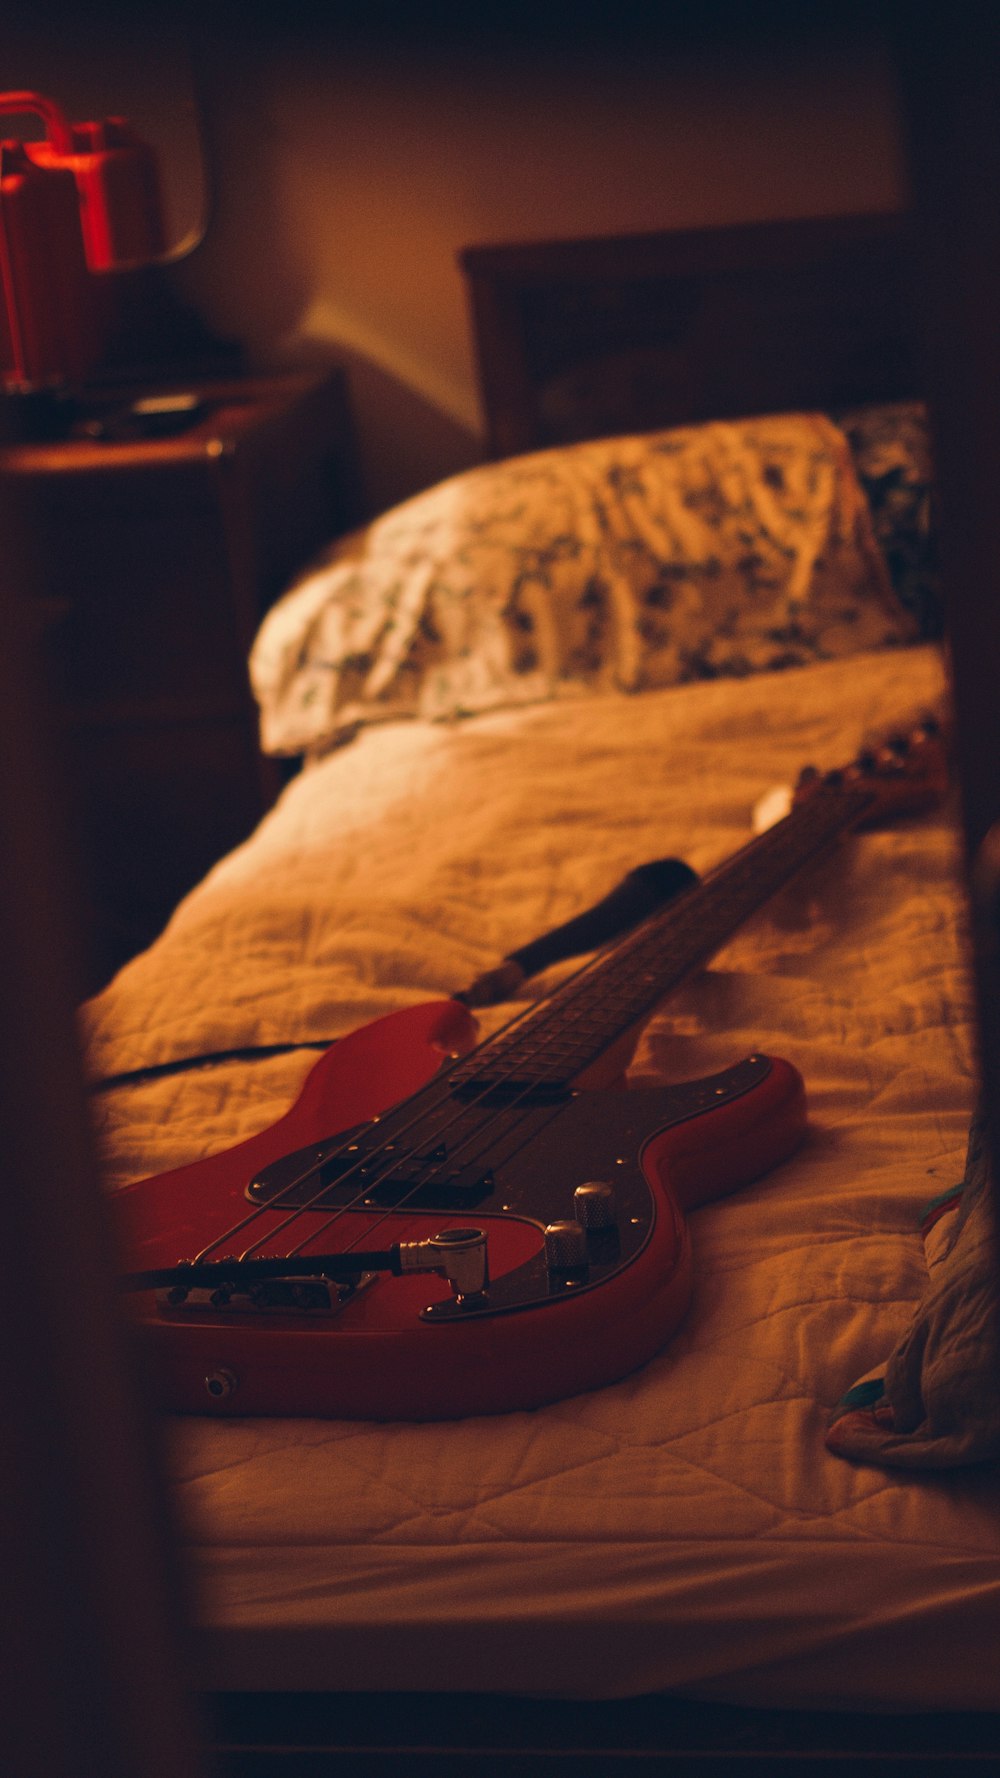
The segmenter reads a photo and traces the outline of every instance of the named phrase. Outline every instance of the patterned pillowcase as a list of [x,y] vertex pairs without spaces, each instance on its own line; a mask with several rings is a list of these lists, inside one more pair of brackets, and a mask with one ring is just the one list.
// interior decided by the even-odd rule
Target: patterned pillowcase
[[833,415],[847,438],[858,478],[869,505],[875,535],[900,602],[913,617],[923,639],[938,639],[943,631],[943,606],[934,517],[934,481],[929,422],[925,406],[917,402],[880,404]]
[[270,611],[258,635],[250,661],[266,751],[291,754],[324,748],[367,722],[402,716],[447,718],[564,695],[615,688],[628,693],[721,674],[742,675],[912,640],[917,629],[892,590],[843,432],[821,415],[784,415],[591,442],[536,453],[473,469],[420,494],[371,524],[351,552],[336,548]]

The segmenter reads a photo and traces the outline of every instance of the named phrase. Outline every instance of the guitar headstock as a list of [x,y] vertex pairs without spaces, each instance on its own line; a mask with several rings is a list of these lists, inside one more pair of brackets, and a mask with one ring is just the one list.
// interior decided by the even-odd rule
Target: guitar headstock
[[844,768],[823,772],[812,766],[803,767],[792,797],[793,808],[817,795],[835,795],[844,791],[862,791],[872,800],[856,824],[863,829],[900,816],[921,813],[941,803],[949,788],[949,749],[944,724],[936,717],[928,714],[907,730],[893,732],[884,742],[865,748]]

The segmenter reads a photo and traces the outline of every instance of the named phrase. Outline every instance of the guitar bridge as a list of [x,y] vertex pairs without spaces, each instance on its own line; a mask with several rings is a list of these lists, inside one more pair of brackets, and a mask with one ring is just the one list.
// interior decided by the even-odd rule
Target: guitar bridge
[[376,1280],[379,1274],[367,1271],[356,1279],[336,1282],[323,1278],[273,1278],[244,1287],[225,1285],[211,1289],[189,1288],[157,1291],[157,1304],[161,1311],[172,1317],[195,1314],[255,1316],[268,1315],[334,1317]]

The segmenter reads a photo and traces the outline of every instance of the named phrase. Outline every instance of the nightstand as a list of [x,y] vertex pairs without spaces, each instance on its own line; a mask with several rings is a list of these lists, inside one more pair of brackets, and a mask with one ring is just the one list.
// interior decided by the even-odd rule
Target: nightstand
[[[27,588],[45,638],[43,654],[61,736],[83,879],[91,965],[88,992],[155,936],[179,899],[217,859],[248,834],[279,788],[279,770],[261,756],[246,664],[262,613],[317,548],[359,519],[355,461],[344,377],[338,373],[250,377],[187,386],[200,402],[193,421],[169,436],[102,438],[82,433],[54,442],[9,445],[0,450],[0,475],[11,479],[25,535]],[[115,391],[116,403],[157,391]]]

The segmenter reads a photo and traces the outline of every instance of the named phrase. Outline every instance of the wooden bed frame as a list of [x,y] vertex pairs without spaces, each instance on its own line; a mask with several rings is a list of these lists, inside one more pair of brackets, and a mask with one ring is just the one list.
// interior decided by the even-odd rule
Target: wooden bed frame
[[915,255],[912,222],[901,215],[868,215],[536,244],[468,247],[459,258],[468,286],[489,455],[498,457],[587,438],[765,412],[845,408],[855,403],[913,397],[920,391],[913,304]]

